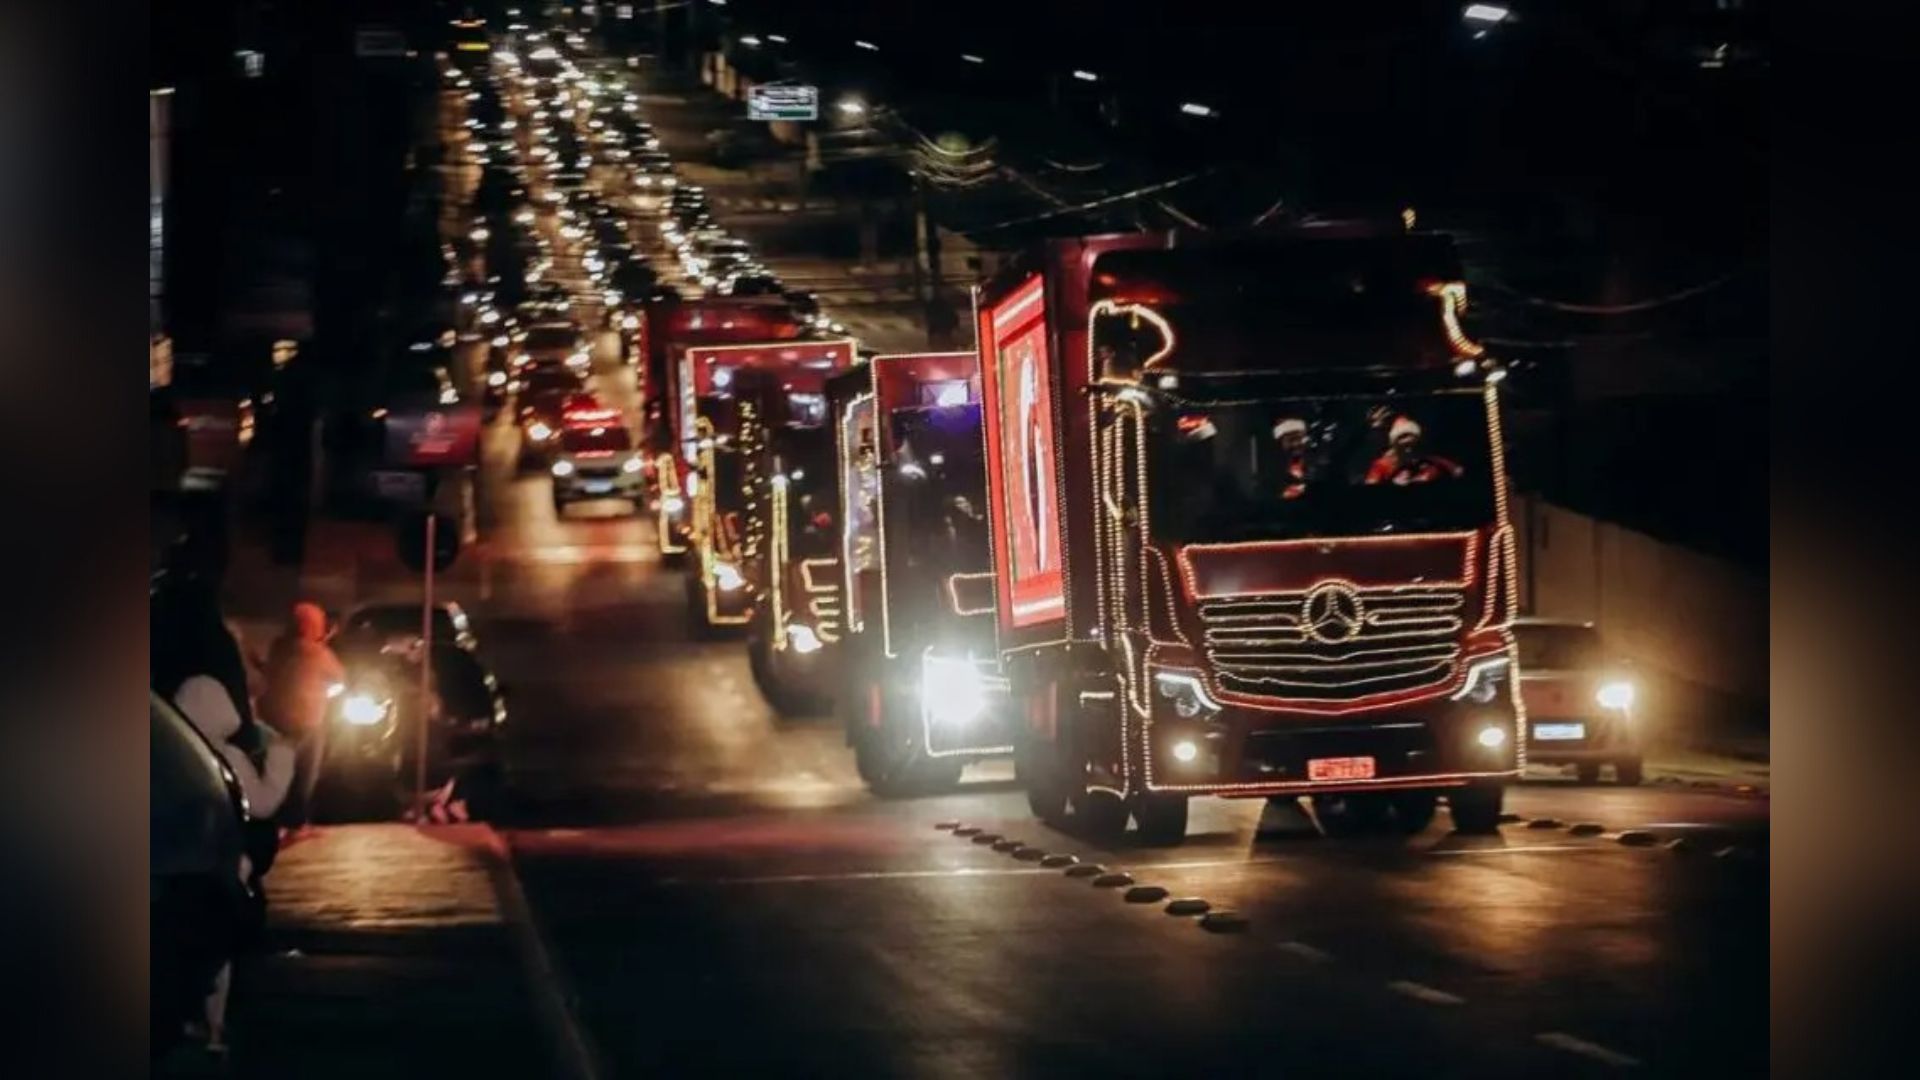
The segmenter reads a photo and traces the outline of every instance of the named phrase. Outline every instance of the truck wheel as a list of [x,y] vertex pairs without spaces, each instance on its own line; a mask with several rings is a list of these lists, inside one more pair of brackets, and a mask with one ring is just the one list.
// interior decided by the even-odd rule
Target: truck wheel
[[1389,798],[1392,807],[1395,830],[1406,835],[1416,835],[1426,830],[1436,815],[1438,798],[1436,793],[1429,791],[1398,792]]
[[1159,846],[1169,846],[1181,844],[1186,836],[1189,813],[1189,798],[1181,795],[1158,794],[1138,796],[1132,811],[1139,838],[1143,843]]
[[1576,777],[1581,784],[1595,784],[1599,782],[1600,774],[1600,764],[1583,762],[1576,764]]
[[1125,800],[1109,792],[1083,789],[1072,801],[1076,831],[1085,838],[1098,843],[1114,843],[1124,835],[1129,816],[1129,808]]
[[1450,811],[1456,831],[1465,834],[1491,835],[1497,833],[1504,799],[1504,785],[1475,785],[1454,789],[1448,796]]
[[1058,749],[1053,743],[1041,740],[1029,734],[1021,739],[1015,755],[1016,780],[1024,786],[1030,812],[1043,823],[1053,826],[1062,826],[1067,822],[1069,796]]
[[1392,808],[1384,796],[1376,794],[1335,794],[1312,796],[1314,815],[1325,834],[1331,837],[1341,837],[1379,831],[1387,824]]
[[1628,759],[1624,759],[1615,763],[1615,779],[1621,786],[1638,786],[1644,781],[1643,760],[1638,757]]

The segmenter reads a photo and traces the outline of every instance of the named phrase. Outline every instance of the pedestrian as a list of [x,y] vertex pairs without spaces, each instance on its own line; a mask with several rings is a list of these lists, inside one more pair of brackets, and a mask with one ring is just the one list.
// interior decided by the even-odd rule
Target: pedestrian
[[283,818],[287,827],[303,834],[310,826],[313,799],[325,747],[325,718],[329,699],[343,689],[344,667],[326,642],[329,636],[326,613],[318,605],[304,601],[293,604],[288,625],[272,646],[266,665],[267,692],[262,704],[266,721],[294,742],[295,768],[293,787]]
[[[176,706],[227,763],[247,802],[252,819],[247,823],[250,882],[259,896],[259,879],[272,862],[271,820],[284,801],[293,779],[294,761],[292,747],[266,730],[261,730],[263,766],[256,767],[253,756],[233,741],[242,731],[242,718],[233,696],[221,681],[208,673],[185,678],[174,696]],[[231,978],[230,962],[223,965],[205,1002],[205,1047],[210,1054],[224,1058],[227,1050],[224,1019]],[[265,844],[258,843],[252,834],[264,828],[268,833]]]

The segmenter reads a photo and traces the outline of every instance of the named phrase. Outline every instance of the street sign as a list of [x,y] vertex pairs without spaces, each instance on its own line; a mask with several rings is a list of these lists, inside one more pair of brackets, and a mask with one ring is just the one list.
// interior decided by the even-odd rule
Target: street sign
[[818,119],[818,88],[810,85],[756,85],[749,88],[749,119],[759,121],[810,121]]

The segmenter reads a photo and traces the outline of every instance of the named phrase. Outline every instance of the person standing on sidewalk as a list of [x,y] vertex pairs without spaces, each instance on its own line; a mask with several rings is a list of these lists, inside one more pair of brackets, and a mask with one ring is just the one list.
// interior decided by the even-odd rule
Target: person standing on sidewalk
[[267,692],[261,707],[267,721],[295,743],[295,776],[284,820],[287,826],[300,832],[310,825],[313,797],[325,749],[325,720],[328,700],[344,682],[344,667],[328,645],[327,615],[318,605],[304,601],[293,604],[288,627],[273,644],[266,666]]

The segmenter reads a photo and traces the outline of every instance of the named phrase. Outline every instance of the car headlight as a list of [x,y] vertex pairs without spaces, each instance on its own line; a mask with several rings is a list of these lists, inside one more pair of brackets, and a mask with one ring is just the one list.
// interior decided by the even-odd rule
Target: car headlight
[[986,696],[979,673],[971,661],[939,657],[928,653],[922,660],[921,702],[931,721],[942,726],[962,725],[972,722],[986,709]]
[[534,422],[528,429],[529,436],[536,442],[545,441],[551,437],[553,432],[544,422]]
[[496,388],[504,387],[508,381],[508,377],[504,371],[493,371],[488,374],[487,379],[487,385]]
[[553,463],[551,467],[551,472],[554,477],[565,477],[571,475],[575,470],[574,465],[569,461],[563,459]]
[[341,706],[341,717],[347,723],[354,726],[372,726],[380,723],[386,719],[390,710],[390,703],[365,692],[357,692],[345,696]]
[[644,467],[644,460],[636,455],[628,458],[622,465],[622,471],[626,473],[636,473],[641,471]]
[[804,655],[814,653],[822,647],[821,640],[812,628],[804,624],[792,624],[787,629],[787,637],[789,645],[794,652]]
[[1219,712],[1221,707],[1214,701],[1196,676],[1170,672],[1157,672],[1155,676],[1155,684],[1160,697],[1171,702],[1175,713],[1182,718],[1191,719]]
[[1452,696],[1453,700],[1466,700],[1478,704],[1488,704],[1494,701],[1505,687],[1509,664],[1507,656],[1499,656],[1476,662],[1469,667],[1467,677],[1460,690]]
[[1634,684],[1626,680],[1611,680],[1601,685],[1596,692],[1596,701],[1601,707],[1612,710],[1623,711],[1631,709],[1637,693]]

